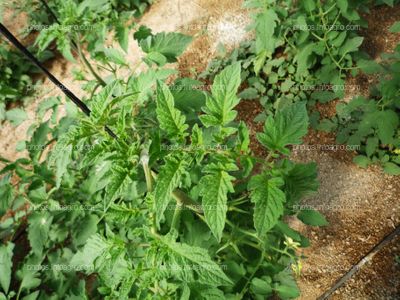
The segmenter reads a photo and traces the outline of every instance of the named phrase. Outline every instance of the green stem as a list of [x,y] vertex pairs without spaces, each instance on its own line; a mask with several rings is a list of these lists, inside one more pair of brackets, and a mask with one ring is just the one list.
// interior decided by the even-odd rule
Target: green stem
[[262,263],[264,259],[264,257],[262,253],[260,259],[255,268],[255,269],[246,282],[246,283],[243,288],[241,292],[240,291],[240,295],[239,299],[242,299],[247,291],[249,285],[251,281],[261,266]]
[[178,202],[175,208],[173,217],[170,230],[174,230],[179,231],[180,218],[182,211],[183,206],[179,203]]
[[79,41],[77,42],[73,42],[73,44],[76,48],[78,55],[80,59],[89,70],[91,73],[102,86],[106,86],[106,82],[101,78],[93,68],[89,61],[87,59],[85,55],[83,54]]

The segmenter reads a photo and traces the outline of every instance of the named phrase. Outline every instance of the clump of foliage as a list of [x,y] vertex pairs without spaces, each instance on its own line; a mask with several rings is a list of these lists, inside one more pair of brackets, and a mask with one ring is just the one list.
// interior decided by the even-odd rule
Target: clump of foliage
[[[355,98],[347,104],[345,103],[338,103],[337,108],[338,135],[337,140],[341,143],[346,143],[350,145],[361,145],[361,154],[354,159],[356,163],[364,168],[373,163],[378,163],[382,165],[386,173],[394,175],[400,175],[400,122],[399,118],[400,102],[399,98],[400,88],[400,43],[396,48],[393,54],[382,54],[382,62],[378,64],[372,61],[364,61],[360,63],[361,69],[367,74],[374,74],[379,76],[378,82],[371,90],[371,94],[369,100],[361,96]],[[391,32],[400,32],[400,23],[398,22],[391,27]]]
[[[358,33],[365,24],[356,10],[364,8],[365,1],[315,1],[311,0],[295,2],[291,1],[272,1],[250,0],[245,2],[245,7],[255,10],[250,28],[255,32],[255,39],[243,43],[240,48],[233,51],[229,57],[213,61],[203,76],[211,77],[224,66],[236,61],[241,61],[244,69],[242,80],[247,87],[240,95],[245,99],[259,99],[266,111],[256,120],[264,120],[268,114],[291,103],[299,101],[306,101],[311,108],[317,101],[323,103],[344,96],[343,86],[346,73],[354,69],[356,60],[361,56],[359,48],[363,40]],[[315,112],[312,116],[313,123],[320,118]]]
[[[0,208],[2,215],[1,236],[5,243],[0,249],[0,264],[4,267],[0,279],[1,296],[5,299],[27,297],[34,299],[62,298],[67,299],[176,299],[264,299],[273,295],[286,299],[297,297],[299,293],[294,277],[301,271],[301,259],[298,255],[299,248],[308,246],[308,240],[285,222],[287,216],[295,216],[305,223],[313,226],[326,225],[324,217],[312,210],[298,211],[296,205],[304,196],[318,189],[315,164],[297,164],[289,160],[290,145],[300,143],[309,126],[305,102],[290,105],[267,118],[264,129],[256,137],[269,153],[266,158],[257,157],[250,148],[249,130],[243,122],[237,122],[235,108],[240,101],[237,95],[241,80],[241,68],[239,63],[228,66],[215,77],[211,92],[202,92],[195,87],[200,83],[191,79],[178,79],[169,87],[165,82],[173,71],[154,66],[176,58],[187,45],[187,37],[170,33],[138,37],[149,67],[147,71],[122,80],[113,76],[103,88],[89,99],[91,115],[77,117],[73,109],[56,127],[58,99],[50,99],[41,106],[41,117],[48,110],[54,110],[51,119],[37,126],[25,147],[29,152],[29,158],[6,163],[0,183]],[[22,231],[26,230],[29,243],[21,262],[12,259],[21,250],[20,239],[13,239]],[[105,130],[106,125],[118,136],[113,139]],[[44,160],[47,147],[52,148],[49,158]]]
[[[37,68],[30,62],[19,52],[11,47],[5,42],[1,40],[0,45],[0,111],[4,111],[0,114],[0,120],[5,118],[4,112],[7,104],[19,101],[24,102],[33,92],[36,88],[38,84],[32,80],[32,76],[37,72]],[[50,57],[50,53],[45,52],[38,58],[43,61]]]
[[[71,0],[52,0],[48,1],[27,1],[29,3],[17,4],[22,11],[27,11],[29,18],[28,32],[33,31],[39,32],[36,42],[40,50],[47,49],[52,42],[54,41],[59,51],[70,61],[74,61],[73,51],[77,52],[81,49],[76,49],[81,45],[86,45],[87,49],[93,58],[96,58],[103,49],[109,33],[113,33],[115,40],[117,40],[124,51],[127,51],[129,33],[135,24],[134,20],[141,16],[152,2],[152,0],[105,0],[97,1],[87,0],[83,1]],[[48,8],[44,6],[43,2],[47,4]]]

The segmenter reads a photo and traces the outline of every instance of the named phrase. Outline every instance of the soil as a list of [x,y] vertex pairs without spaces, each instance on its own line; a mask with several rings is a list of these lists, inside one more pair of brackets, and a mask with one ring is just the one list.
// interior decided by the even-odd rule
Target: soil
[[[299,162],[307,162],[316,161],[319,169],[320,189],[318,193],[304,200],[303,204],[315,207],[327,216],[330,225],[322,228],[309,228],[292,219],[290,225],[299,230],[310,239],[312,246],[304,250],[303,272],[298,281],[302,294],[300,299],[309,300],[316,299],[366,254],[377,243],[396,226],[400,224],[400,207],[399,203],[400,185],[398,178],[385,175],[376,167],[362,169],[351,163],[355,152],[345,150],[329,151],[320,149],[308,150],[301,148],[294,151],[292,159]],[[232,49],[242,40],[248,38],[245,28],[249,21],[248,12],[241,8],[242,1],[236,0],[158,0],[143,17],[140,23],[149,26],[154,32],[165,31],[181,31],[195,36],[193,43],[177,63],[170,66],[178,69],[183,76],[194,76],[204,70],[211,58],[215,56],[219,43],[224,44],[227,49]],[[400,267],[394,263],[394,255],[400,255],[400,240],[396,239],[379,253],[344,286],[331,298],[338,300],[357,299],[361,300],[400,299]],[[365,39],[365,48],[374,59],[383,51],[391,51],[400,39],[398,35],[388,34],[388,29],[394,21],[400,19],[400,6],[393,8],[375,8],[367,17],[369,28],[363,32]],[[27,154],[15,152],[16,141],[25,137],[28,129],[35,120],[35,111],[38,104],[46,97],[61,95],[46,79],[40,89],[26,108],[30,118],[16,128],[7,123],[0,124],[0,155],[12,160]],[[256,101],[243,101],[238,108],[239,118],[247,123],[251,130],[253,150],[263,156],[263,149],[255,142],[255,132],[262,130],[262,125],[254,123],[253,119],[262,109]],[[73,80],[72,73],[75,65],[57,57],[49,67],[51,72],[75,93],[79,96],[84,96],[79,83]],[[335,135],[310,131],[305,140],[304,145],[335,145]],[[13,32],[17,33],[24,23],[23,15],[16,19],[5,16],[4,24]],[[371,78],[359,76],[355,78],[349,78],[348,84],[362,86],[361,93],[367,93]],[[136,44],[132,39],[127,61],[135,65],[141,58]],[[335,102],[317,108],[325,116],[331,116],[335,110]],[[353,97],[355,92],[348,92],[346,96],[347,100]]]

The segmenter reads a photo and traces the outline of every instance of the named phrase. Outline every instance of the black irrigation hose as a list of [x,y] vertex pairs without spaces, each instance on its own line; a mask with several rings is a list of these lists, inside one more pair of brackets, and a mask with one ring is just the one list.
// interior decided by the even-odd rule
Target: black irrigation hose
[[400,226],[396,227],[391,233],[386,236],[376,245],[355,265],[343,276],[338,280],[336,282],[332,287],[316,300],[326,300],[330,298],[334,292],[347,282],[350,278],[364,266],[367,262],[371,261],[374,256],[385,246],[389,243],[396,237],[400,234]]
[[[53,83],[85,114],[88,116],[90,115],[91,111],[85,103],[83,102],[65,86],[53,75],[44,67],[32,53],[30,53],[28,49],[22,45],[10,31],[0,22],[0,31],[7,39],[12,44],[19,50],[31,61],[40,69],[42,70],[52,83]],[[105,126],[106,131],[112,138],[117,139],[117,137],[109,127]]]

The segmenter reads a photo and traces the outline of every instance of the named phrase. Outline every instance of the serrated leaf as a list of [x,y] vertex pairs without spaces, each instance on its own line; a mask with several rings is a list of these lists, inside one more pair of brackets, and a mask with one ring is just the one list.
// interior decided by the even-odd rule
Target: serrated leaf
[[167,62],[176,62],[178,57],[181,55],[192,40],[192,37],[178,33],[173,32],[169,33],[162,32],[157,34],[148,36],[144,39],[140,40],[140,46],[143,51],[148,54],[156,52],[163,55],[167,60]]
[[395,22],[389,29],[389,32],[394,33],[399,33],[400,31],[400,21]]
[[68,139],[65,137],[60,139],[52,150],[49,160],[49,164],[56,166],[56,187],[58,188],[60,187],[63,176],[67,171],[68,166],[72,158],[72,154],[73,146],[70,144]]
[[96,233],[97,229],[98,217],[95,215],[90,215],[86,217],[80,222],[72,233],[73,240],[75,245],[78,246],[85,244],[89,237]]
[[340,51],[339,51],[342,56],[348,53],[358,51],[358,50],[364,39],[363,37],[355,37],[347,40],[344,45],[340,48]]
[[128,28],[122,24],[116,27],[116,37],[122,49],[123,49],[126,53],[128,49],[129,37],[129,28]]
[[212,96],[207,98],[206,105],[202,110],[207,114],[200,116],[201,121],[206,127],[213,126],[225,126],[236,118],[237,112],[232,109],[239,103],[239,99],[237,98],[236,94],[241,82],[241,76],[240,78],[241,68],[240,63],[236,63],[225,68],[221,73],[216,76],[211,90]]
[[288,145],[295,144],[299,144],[302,142],[301,138],[307,133],[308,123],[308,117],[305,103],[295,103],[277,112],[275,117],[269,116],[265,124],[263,133],[258,133],[257,137],[261,144],[262,144],[269,149],[274,151],[278,151],[284,154],[288,154],[291,152],[285,147]]
[[8,242],[7,245],[1,245],[0,248],[0,284],[6,295],[8,292],[11,280],[12,265],[12,261],[14,245],[12,242]]
[[108,242],[102,237],[98,234],[93,234],[87,241],[85,245],[82,250],[78,251],[72,258],[70,262],[71,265],[81,269],[85,269],[90,270],[94,268],[94,263],[96,259],[105,253],[110,246]]
[[166,85],[161,82],[157,82],[157,108],[156,110],[157,118],[160,124],[160,128],[166,132],[170,138],[178,138],[186,136],[188,134],[185,132],[188,128],[188,126],[185,122],[186,118],[179,110],[174,107],[174,99],[172,94]]
[[394,111],[390,110],[384,110],[386,111],[381,111],[379,114],[379,119],[376,120],[378,131],[377,133],[379,138],[383,144],[391,144],[393,141],[393,137],[396,131],[399,124],[399,118],[398,114]]
[[31,215],[29,219],[28,239],[29,239],[32,250],[36,255],[41,255],[44,247],[48,239],[49,230],[52,222],[52,217],[47,213],[36,213]]
[[361,155],[359,155],[355,157],[354,156],[353,161],[354,163],[363,168],[367,168],[371,161],[368,157]]
[[205,249],[188,245],[189,244],[175,242],[170,237],[160,237],[160,239],[164,245],[168,247],[168,253],[172,261],[180,267],[180,269],[176,274],[184,280],[186,277],[183,273],[187,271],[187,265],[192,266],[189,271],[197,273],[198,277],[198,282],[202,284],[206,284],[210,286],[231,285],[232,282],[221,269],[219,265],[214,262],[210,257],[208,253]]
[[380,72],[383,70],[382,66],[373,60],[359,60],[357,64],[360,69],[365,73],[368,74],[372,74]]
[[25,111],[19,108],[15,108],[5,112],[5,118],[11,122],[13,124],[11,125],[17,126],[19,125],[27,119],[28,117]]
[[159,174],[157,178],[155,190],[155,207],[157,222],[161,222],[160,221],[166,209],[171,198],[171,194],[179,185],[182,175],[185,171],[185,167],[187,166],[187,162],[182,159],[175,158],[167,158],[164,166],[162,166]]
[[256,28],[256,50],[258,54],[264,50],[266,51],[267,56],[270,56],[274,52],[276,40],[274,36],[274,31],[276,26],[279,19],[277,15],[273,9],[269,9],[264,12],[259,14],[256,19],[255,24]]
[[284,211],[284,204],[286,200],[285,194],[280,188],[284,183],[281,178],[270,178],[270,174],[263,173],[259,175],[253,176],[249,183],[249,189],[251,192],[251,202],[255,204],[253,219],[255,228],[259,237],[263,238],[268,231],[278,222]]
[[390,175],[400,175],[400,166],[394,163],[390,162],[386,162],[383,166],[384,168],[384,172]]
[[200,193],[202,197],[202,205],[204,212],[206,221],[216,239],[220,242],[225,224],[227,209],[227,198],[228,192],[234,192],[232,182],[235,178],[231,176],[226,172],[222,170],[217,170],[201,178],[199,183]]
[[106,173],[106,177],[110,177],[110,181],[106,188],[106,193],[109,203],[112,203],[123,191],[123,190],[127,185],[127,184],[130,180],[129,173],[130,173],[128,169],[119,165],[114,165],[111,170],[111,173],[107,174]]
[[301,220],[304,224],[314,226],[324,226],[329,224],[326,219],[322,214],[317,211],[313,210],[301,210],[297,216],[298,219]]
[[104,51],[104,53],[108,60],[116,64],[121,65],[127,65],[124,55],[122,52],[116,49],[110,48],[105,48]]
[[284,178],[285,184],[285,188],[284,190],[286,194],[288,202],[291,204],[297,203],[300,199],[313,193],[317,191],[319,187],[319,183],[317,179],[317,163],[310,163],[308,164],[295,164],[285,176]]
[[370,137],[367,139],[366,148],[366,153],[368,157],[371,157],[375,152],[378,148],[379,144],[379,139],[376,137]]

